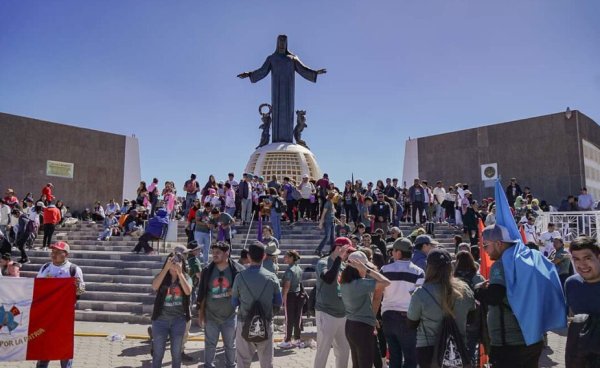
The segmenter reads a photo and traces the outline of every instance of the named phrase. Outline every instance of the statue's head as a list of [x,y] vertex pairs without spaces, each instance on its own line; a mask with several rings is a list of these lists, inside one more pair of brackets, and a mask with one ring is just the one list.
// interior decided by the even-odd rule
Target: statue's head
[[288,49],[287,44],[287,36],[285,35],[279,35],[277,39],[277,43],[276,48],[277,52],[282,54],[286,54]]

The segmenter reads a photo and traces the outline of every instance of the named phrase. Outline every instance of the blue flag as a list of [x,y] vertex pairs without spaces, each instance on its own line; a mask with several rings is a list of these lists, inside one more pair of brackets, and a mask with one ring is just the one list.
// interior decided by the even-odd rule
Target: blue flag
[[517,240],[516,244],[504,252],[502,256],[502,262],[504,269],[508,301],[517,319],[527,345],[531,345],[541,341],[544,332],[556,329],[561,329],[567,327],[566,312],[566,306],[561,284],[556,267],[538,251],[530,249],[524,245],[509,206],[504,191],[498,179],[495,186],[496,214],[496,223],[507,228],[511,239]]

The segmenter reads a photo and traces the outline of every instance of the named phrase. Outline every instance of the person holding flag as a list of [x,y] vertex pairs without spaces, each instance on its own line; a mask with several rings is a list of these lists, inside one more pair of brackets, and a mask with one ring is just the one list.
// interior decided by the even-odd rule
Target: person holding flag
[[523,368],[536,367],[543,348],[543,334],[547,331],[566,327],[566,315],[565,302],[559,278],[555,266],[539,252],[525,247],[513,218],[504,192],[497,180],[496,191],[497,220],[496,224],[485,228],[482,233],[484,250],[494,262],[491,267],[489,280],[475,286],[476,298],[489,306],[487,320],[491,343],[490,360],[494,368]]

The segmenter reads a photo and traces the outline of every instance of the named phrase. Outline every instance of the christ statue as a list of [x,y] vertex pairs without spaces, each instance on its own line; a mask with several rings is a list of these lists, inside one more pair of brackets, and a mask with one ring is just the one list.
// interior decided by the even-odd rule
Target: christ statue
[[273,54],[269,55],[263,65],[257,70],[242,73],[237,76],[240,78],[249,78],[252,83],[262,80],[271,72],[272,114],[272,142],[293,142],[294,101],[295,85],[295,74],[296,72],[306,79],[312,82],[316,82],[318,75],[326,73],[326,69],[322,69],[314,70],[304,65],[297,56],[287,50],[287,35],[279,35],[277,39],[277,46],[276,50]]

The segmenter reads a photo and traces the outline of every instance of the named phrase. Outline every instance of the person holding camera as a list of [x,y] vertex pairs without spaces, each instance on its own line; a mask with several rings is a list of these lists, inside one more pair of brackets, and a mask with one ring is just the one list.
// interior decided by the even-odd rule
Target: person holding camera
[[152,318],[152,368],[161,368],[166,346],[167,338],[170,338],[171,346],[172,367],[177,368],[181,367],[183,348],[183,341],[186,330],[186,323],[191,320],[190,301],[192,284],[183,255],[189,251],[185,247],[178,245],[168,257],[162,269],[152,282],[152,287],[157,293],[154,303]]

